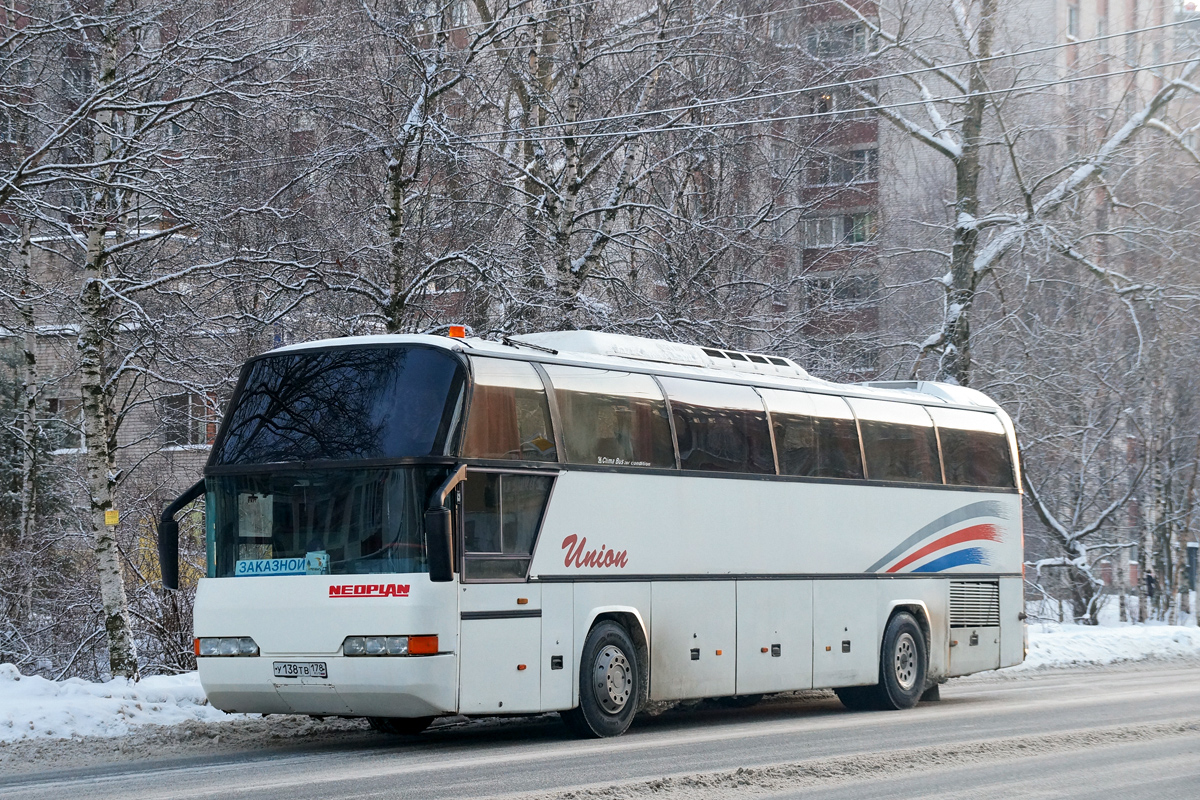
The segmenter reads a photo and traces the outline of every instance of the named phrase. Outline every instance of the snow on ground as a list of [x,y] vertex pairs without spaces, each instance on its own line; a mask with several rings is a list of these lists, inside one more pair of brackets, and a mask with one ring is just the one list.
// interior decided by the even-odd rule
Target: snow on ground
[[142,725],[175,725],[188,721],[211,722],[235,718],[208,705],[196,673],[173,676],[153,676],[136,683],[123,679],[94,683],[75,678],[62,681],[53,681],[37,676],[23,676],[12,664],[0,664],[0,743],[45,737],[60,738],[91,736],[121,736]]
[[1050,623],[1034,623],[1029,626],[1029,652],[1025,662],[1007,672],[1059,667],[1084,666],[1101,666],[1115,663],[1145,660],[1150,658],[1167,659],[1200,657],[1200,628],[1162,625],[1129,625],[1118,627],[1096,626]]
[[[36,676],[22,676],[12,664],[0,664],[0,746],[20,741],[88,737],[120,737],[146,725],[177,726],[192,722],[207,723],[248,719],[245,715],[228,715],[208,705],[196,673],[148,677],[137,683],[121,679],[96,684],[79,679],[52,681]],[[1156,624],[1132,625],[1115,623],[1102,617],[1102,626],[1093,627],[1051,622],[1032,622],[1029,626],[1029,654],[1025,664],[1002,671],[1011,674],[1049,668],[1097,666],[1154,659],[1200,658],[1200,627]]]

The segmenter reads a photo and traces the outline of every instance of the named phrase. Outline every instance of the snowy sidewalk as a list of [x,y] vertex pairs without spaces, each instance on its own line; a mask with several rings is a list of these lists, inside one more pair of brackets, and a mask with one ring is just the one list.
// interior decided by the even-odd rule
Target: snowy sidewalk
[[[172,726],[191,721],[208,723],[243,719],[245,715],[228,715],[208,705],[196,674],[149,677],[136,684],[121,679],[97,684],[75,679],[57,682],[34,676],[22,676],[11,664],[0,664],[0,744],[38,739],[62,739],[76,737],[119,737],[145,725]],[[1029,626],[1030,653],[1024,664],[1001,671],[1009,675],[1056,667],[1099,666],[1152,659],[1200,658],[1200,628],[1159,625],[1092,627],[1035,622]]]
[[23,676],[12,664],[0,664],[0,743],[37,738],[63,738],[89,736],[121,736],[142,725],[174,725],[191,720],[206,722],[229,720],[236,718],[208,705],[196,673],[173,676],[155,676],[146,678],[136,684],[122,678],[97,684],[74,678],[58,682],[35,676]]

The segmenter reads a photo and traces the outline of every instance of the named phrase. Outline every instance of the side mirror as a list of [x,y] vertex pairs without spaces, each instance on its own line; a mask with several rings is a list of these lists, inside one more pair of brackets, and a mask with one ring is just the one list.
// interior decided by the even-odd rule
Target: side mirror
[[453,535],[450,509],[443,507],[428,508],[424,515],[427,553],[430,581],[435,582],[449,582],[454,580],[453,565]]
[[188,489],[165,508],[159,522],[157,547],[163,588],[169,590],[178,590],[179,574],[179,526],[173,516],[204,493],[205,485],[202,479]]

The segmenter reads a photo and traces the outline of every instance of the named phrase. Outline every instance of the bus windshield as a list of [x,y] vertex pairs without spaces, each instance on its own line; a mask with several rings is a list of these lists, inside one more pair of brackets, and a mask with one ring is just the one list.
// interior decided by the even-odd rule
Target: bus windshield
[[267,474],[208,477],[210,577],[319,574],[412,573],[428,572],[422,516],[431,494],[449,473],[449,466],[291,471]]
[[330,460],[334,461],[447,455],[455,445],[453,433],[461,407],[464,370],[455,356],[434,348],[409,346],[304,350],[267,356],[250,362],[230,413],[227,427],[214,447],[211,465],[233,465]]

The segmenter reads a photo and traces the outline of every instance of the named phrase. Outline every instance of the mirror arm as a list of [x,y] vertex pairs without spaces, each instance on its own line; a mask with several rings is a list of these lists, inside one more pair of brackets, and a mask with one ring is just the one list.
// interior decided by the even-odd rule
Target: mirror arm
[[432,511],[446,508],[446,503],[449,495],[459,483],[465,479],[467,468],[467,464],[460,464],[445,480],[435,491],[428,507],[428,510]]

